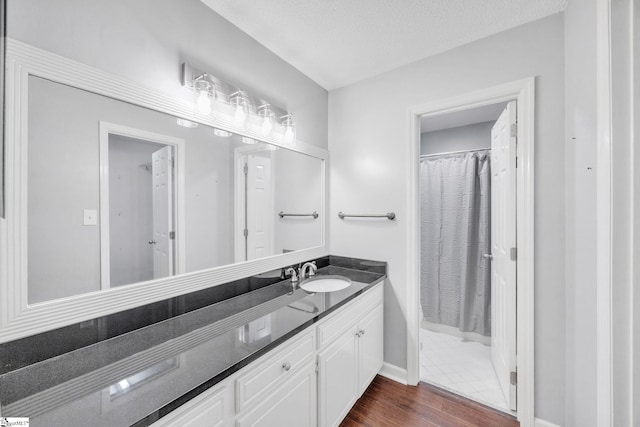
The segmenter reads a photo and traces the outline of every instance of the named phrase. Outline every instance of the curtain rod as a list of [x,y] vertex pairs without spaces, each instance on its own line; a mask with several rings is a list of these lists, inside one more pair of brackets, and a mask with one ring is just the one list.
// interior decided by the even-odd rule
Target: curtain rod
[[491,150],[491,148],[481,148],[479,149],[463,150],[457,151],[438,153],[428,154],[424,155],[420,155],[421,158],[424,157],[438,156],[454,154],[466,153],[470,152]]

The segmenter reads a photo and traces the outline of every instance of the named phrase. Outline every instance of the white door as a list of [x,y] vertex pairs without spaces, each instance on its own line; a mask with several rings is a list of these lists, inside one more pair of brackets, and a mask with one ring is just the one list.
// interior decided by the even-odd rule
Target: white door
[[511,373],[516,371],[516,215],[516,139],[515,135],[516,119],[516,104],[513,100],[507,106],[492,129],[491,160],[491,242],[492,254],[491,277],[492,334],[491,339],[492,361],[502,389],[510,409],[516,410],[516,385],[511,382]]
[[247,260],[262,258],[273,254],[273,212],[271,170],[271,158],[248,154],[247,159],[246,219],[247,223],[246,241],[247,249]]
[[150,243],[153,249],[153,263],[154,279],[165,277],[169,276],[173,274],[173,244],[170,233],[173,229],[173,182],[172,159],[172,146],[166,146],[152,154],[153,218],[153,238]]

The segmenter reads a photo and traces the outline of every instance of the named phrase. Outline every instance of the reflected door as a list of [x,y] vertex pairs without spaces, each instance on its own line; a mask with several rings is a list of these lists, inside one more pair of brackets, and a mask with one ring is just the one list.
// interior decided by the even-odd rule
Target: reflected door
[[172,213],[173,187],[173,172],[172,149],[171,145],[163,148],[152,153],[152,162],[153,210],[153,239],[151,243],[153,246],[153,275],[154,279],[165,277],[173,274],[173,246],[172,241],[173,235],[172,231],[173,217]]
[[247,184],[246,189],[246,236],[247,260],[262,258],[273,254],[273,199],[271,165],[271,159],[267,157],[252,155],[247,156],[246,180]]

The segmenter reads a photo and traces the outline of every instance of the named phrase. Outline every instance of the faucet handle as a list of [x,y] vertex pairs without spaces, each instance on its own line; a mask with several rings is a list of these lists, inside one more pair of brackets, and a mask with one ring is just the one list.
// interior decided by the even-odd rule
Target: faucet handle
[[290,274],[291,280],[292,283],[296,283],[298,280],[298,276],[295,268],[291,267],[289,267],[289,268],[285,270],[285,274]]

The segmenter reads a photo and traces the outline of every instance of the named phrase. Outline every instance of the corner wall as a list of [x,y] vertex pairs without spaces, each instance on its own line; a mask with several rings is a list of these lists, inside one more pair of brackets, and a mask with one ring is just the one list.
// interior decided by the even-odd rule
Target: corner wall
[[[536,228],[535,267],[536,341],[536,416],[560,425],[564,424],[565,406],[565,291],[564,287],[565,229],[564,153],[563,146],[564,124],[564,51],[563,16],[558,14],[498,34],[329,93],[329,145],[332,165],[330,178],[331,250],[332,254],[389,261],[388,284],[385,291],[385,362],[406,369],[406,297],[408,287],[418,283],[407,283],[407,216],[409,140],[408,111],[411,106],[529,77],[536,76],[536,187],[535,202]],[[340,220],[335,215],[337,211],[365,213],[397,212],[396,221]]]

